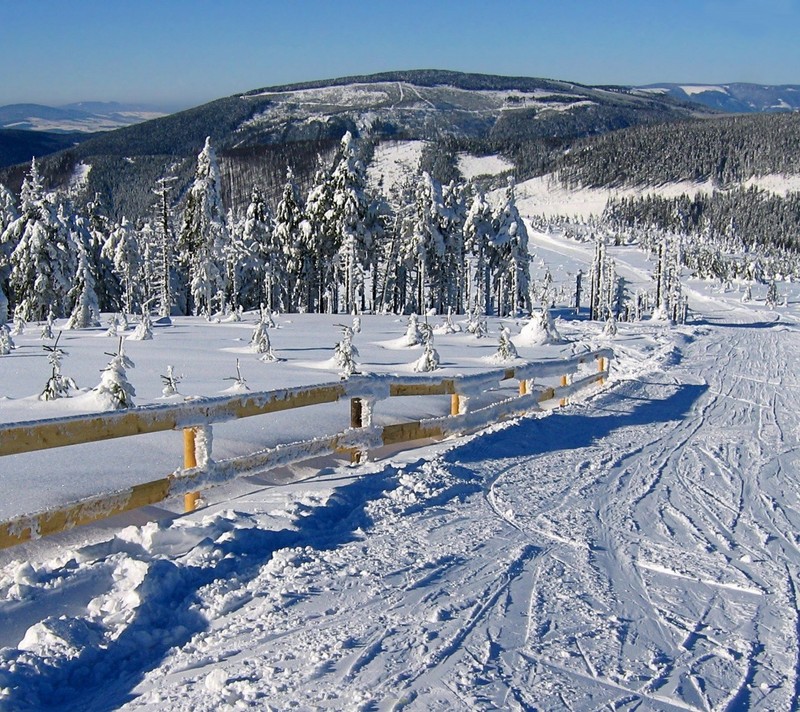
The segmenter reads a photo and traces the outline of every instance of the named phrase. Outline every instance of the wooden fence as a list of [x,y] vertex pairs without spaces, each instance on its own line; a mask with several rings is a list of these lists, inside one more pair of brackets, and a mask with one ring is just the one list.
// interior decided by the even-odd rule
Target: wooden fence
[[[177,404],[145,406],[126,410],[0,425],[0,456],[169,430],[183,431],[183,466],[169,476],[111,493],[101,494],[42,512],[20,516],[0,524],[0,549],[159,502],[182,493],[187,511],[194,510],[201,490],[235,478],[329,454],[349,452],[354,462],[381,446],[472,432],[499,421],[539,408],[541,403],[555,399],[563,406],[570,395],[592,384],[606,381],[612,350],[602,349],[571,358],[523,364],[467,376],[450,377],[375,375],[355,377],[336,383],[192,400]],[[350,428],[334,435],[280,445],[215,463],[211,451],[211,430],[214,423],[338,401],[350,398]],[[450,395],[450,415],[387,425],[373,425],[374,404],[392,396]],[[518,395],[478,408],[470,408],[470,400],[512,378],[519,382]],[[575,379],[582,365],[597,363],[595,368]],[[539,379],[559,381],[560,385],[548,386],[535,382]]]

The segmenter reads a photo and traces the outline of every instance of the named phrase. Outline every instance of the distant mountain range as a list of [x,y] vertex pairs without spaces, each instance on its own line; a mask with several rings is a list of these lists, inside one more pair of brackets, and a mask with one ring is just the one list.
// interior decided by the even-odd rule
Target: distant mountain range
[[749,83],[733,83],[716,85],[660,83],[639,87],[644,91],[664,94],[679,100],[699,104],[714,109],[731,113],[775,112],[800,111],[800,85],[761,85]]
[[39,131],[55,133],[93,133],[115,129],[166,115],[171,112],[159,107],[136,104],[125,104],[114,102],[81,102],[57,107],[35,104],[15,104],[0,106],[0,129]]

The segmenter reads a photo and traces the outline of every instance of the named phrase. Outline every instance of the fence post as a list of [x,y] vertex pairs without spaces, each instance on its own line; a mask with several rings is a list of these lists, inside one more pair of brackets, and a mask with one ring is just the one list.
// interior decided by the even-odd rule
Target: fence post
[[[568,375],[562,375],[560,383],[561,387],[564,387],[568,385]],[[568,401],[567,397],[561,397],[559,404],[561,408],[567,405]]]
[[[598,372],[603,373],[605,370],[605,358],[602,356],[598,356]],[[605,382],[605,378],[601,376],[599,379],[599,383],[603,386]]]
[[468,406],[468,396],[457,394],[451,394],[451,402],[450,415],[453,416],[464,414],[467,412]]
[[[350,428],[359,428],[363,427],[363,419],[364,409],[362,399],[358,397],[350,398]],[[351,464],[358,464],[361,460],[362,454],[358,449],[354,448],[351,451]]]
[[[183,434],[184,446],[183,469],[191,469],[197,467],[196,455],[195,428],[183,428]],[[195,491],[184,494],[184,511],[187,513],[195,511],[199,497],[199,492]]]

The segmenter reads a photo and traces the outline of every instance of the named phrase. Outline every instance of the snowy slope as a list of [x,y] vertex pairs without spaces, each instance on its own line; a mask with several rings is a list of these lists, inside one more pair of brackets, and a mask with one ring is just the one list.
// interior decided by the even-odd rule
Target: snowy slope
[[[798,707],[798,600],[800,490],[796,478],[800,419],[797,414],[798,295],[791,291],[788,306],[771,312],[761,301],[742,305],[740,292],[691,281],[693,324],[678,329],[657,323],[624,324],[611,343],[618,355],[609,389],[557,411],[527,417],[473,436],[349,468],[330,460],[305,469],[306,482],[274,487],[275,477],[253,477],[209,494],[206,508],[178,518],[166,507],[118,521],[0,553],[0,710],[408,709],[412,710],[489,709],[790,710]],[[187,372],[185,393],[217,388],[237,353],[255,388],[275,378],[331,379],[324,366],[336,329],[299,320],[273,331],[273,345],[287,363],[245,361],[250,325],[177,323],[158,332],[153,342],[131,342],[142,403],[158,398],[158,370],[169,356]],[[537,233],[531,239],[535,270],[549,269],[566,286],[591,256],[591,246]],[[389,347],[404,324],[376,317],[364,320],[364,361],[401,373],[415,355]],[[455,370],[483,367],[495,344],[465,341],[462,333],[441,341],[443,355]],[[565,352],[606,343],[596,324],[560,320]],[[611,248],[621,273],[634,282],[647,280],[648,260],[630,247]],[[2,380],[13,399],[0,403],[0,413],[41,407],[23,399],[36,383]],[[67,364],[88,361],[86,377],[103,359],[75,335]],[[208,339],[203,354],[178,349],[195,327]],[[54,466],[53,490],[70,484]]]

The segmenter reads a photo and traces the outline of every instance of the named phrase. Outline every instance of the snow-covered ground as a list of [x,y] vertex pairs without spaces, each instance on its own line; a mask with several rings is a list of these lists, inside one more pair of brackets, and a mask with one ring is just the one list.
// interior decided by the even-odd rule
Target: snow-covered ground
[[[800,705],[800,617],[797,596],[800,555],[799,417],[795,405],[800,384],[792,366],[800,355],[797,287],[785,284],[789,305],[768,311],[757,288],[752,303],[742,304],[740,291],[692,281],[689,285],[693,320],[684,328],[649,322],[621,326],[617,337],[602,337],[599,326],[561,314],[562,345],[519,350],[525,358],[555,357],[608,342],[617,354],[608,388],[577,399],[564,409],[529,415],[469,437],[384,456],[355,467],[332,459],[294,468],[292,485],[277,485],[281,473],[250,477],[206,494],[207,506],[187,516],[173,503],[0,552],[0,710],[449,709],[792,710]],[[248,347],[251,323],[200,324],[188,318],[156,329],[153,342],[125,341],[138,403],[157,402],[167,363],[183,374],[181,393],[214,395],[230,387],[237,357],[251,390],[338,379],[329,361],[342,318],[291,315],[278,318],[270,339],[282,362],[262,363]],[[75,453],[69,448],[20,460],[0,458],[4,515],[77,494],[171,471],[179,464],[179,434],[132,445],[114,441]],[[53,404],[35,400],[48,374],[41,340],[32,326],[11,356],[0,357],[0,418],[6,422],[89,405],[90,393]],[[256,441],[343,427],[348,413],[332,409],[287,426],[276,417],[250,418],[215,434],[215,452],[232,455]],[[407,373],[420,350],[397,347],[406,320],[366,315],[356,341],[365,370]],[[592,246],[533,234],[534,270],[568,289],[591,258]],[[64,371],[89,388],[117,343],[99,331],[64,334]],[[436,336],[446,374],[482,370],[496,347],[497,321],[488,340],[457,334]],[[634,288],[648,279],[649,261],[633,247],[612,248],[618,269]],[[432,413],[448,407],[440,397],[422,405]]]

